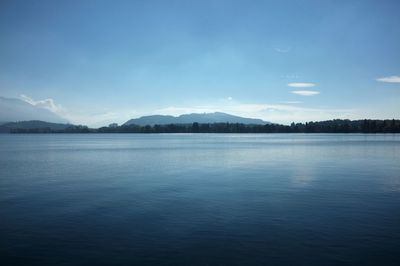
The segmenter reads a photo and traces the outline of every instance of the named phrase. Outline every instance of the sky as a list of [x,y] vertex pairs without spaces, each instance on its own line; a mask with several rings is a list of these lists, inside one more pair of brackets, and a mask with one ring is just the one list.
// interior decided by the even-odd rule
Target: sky
[[98,126],[113,122],[122,123],[129,119],[144,115],[159,114],[177,115],[185,113],[218,111],[280,123],[313,121],[337,118],[356,119],[384,119],[400,118],[400,2],[396,0],[368,1],[337,0],[291,1],[222,0],[174,1],[139,0],[121,1],[81,0],[61,1],[34,1],[2,0],[0,4],[0,96],[21,99],[33,105],[42,106],[74,123]]

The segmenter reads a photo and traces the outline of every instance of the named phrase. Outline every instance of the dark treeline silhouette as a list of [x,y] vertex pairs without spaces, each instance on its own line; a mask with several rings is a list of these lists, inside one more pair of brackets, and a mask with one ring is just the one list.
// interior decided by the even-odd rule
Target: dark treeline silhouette
[[177,124],[137,126],[138,125],[101,127],[97,129],[91,129],[85,126],[70,126],[61,130],[55,130],[50,128],[12,129],[9,131],[12,133],[400,133],[400,120],[353,120],[355,121],[338,119],[326,121],[301,123],[293,123],[290,125],[270,124],[262,125],[253,125],[234,123],[221,123],[201,124],[197,123],[189,124]]
[[9,134],[10,133],[97,133],[97,129],[91,129],[86,126],[78,125],[71,125],[63,129],[56,129],[48,127],[34,128],[12,128],[8,129]]

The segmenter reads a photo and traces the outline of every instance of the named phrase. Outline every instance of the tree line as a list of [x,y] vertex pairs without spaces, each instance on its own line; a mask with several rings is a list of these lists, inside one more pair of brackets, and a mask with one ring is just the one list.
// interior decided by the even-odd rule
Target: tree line
[[151,125],[141,126],[136,125],[122,126],[103,127],[96,129],[92,129],[85,126],[70,126],[64,129],[56,130],[49,128],[11,129],[10,133],[400,133],[400,120],[395,119],[389,120],[348,120],[337,119],[327,121],[298,123],[293,123],[289,125],[274,124],[254,125],[235,123],[213,123],[199,124],[201,123],[183,124]]

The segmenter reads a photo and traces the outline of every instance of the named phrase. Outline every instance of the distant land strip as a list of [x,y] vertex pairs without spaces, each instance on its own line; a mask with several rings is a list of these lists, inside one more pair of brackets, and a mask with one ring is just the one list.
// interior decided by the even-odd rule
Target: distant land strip
[[400,133],[400,120],[396,119],[388,120],[348,120],[337,119],[328,121],[297,123],[292,123],[291,125],[271,124],[260,125],[235,123],[199,123],[181,124],[151,125],[142,126],[136,125],[126,125],[118,126],[112,123],[109,127],[91,128],[80,125],[62,124],[58,124],[39,121],[27,121],[6,123],[0,126],[0,133]]

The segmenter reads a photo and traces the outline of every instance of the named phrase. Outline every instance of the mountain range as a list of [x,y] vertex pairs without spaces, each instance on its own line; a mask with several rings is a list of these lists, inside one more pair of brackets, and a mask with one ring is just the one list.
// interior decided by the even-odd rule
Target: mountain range
[[41,129],[48,128],[48,129],[57,131],[58,130],[64,130],[73,125],[68,124],[46,122],[37,120],[33,120],[29,121],[9,122],[0,125],[0,133],[8,133],[14,130],[19,129]]
[[26,121],[35,120],[39,120],[54,123],[67,123],[69,122],[65,119],[45,108],[39,107],[31,104],[19,99],[13,98],[6,98],[0,96],[0,124],[3,124],[7,122]]
[[248,124],[259,125],[270,124],[270,122],[264,121],[260,119],[247,118],[236,116],[221,112],[216,112],[212,113],[200,113],[184,114],[179,116],[159,115],[143,116],[139,118],[131,119],[122,125],[126,126],[135,125],[142,126],[151,125],[180,124],[191,124],[195,122],[202,124],[209,123],[235,123]]
[[[0,125],[8,123],[7,127],[19,128],[20,127],[26,128],[29,127],[34,128],[53,127],[44,122],[53,123],[57,123],[56,128],[60,128],[60,124],[69,125],[67,120],[55,113],[43,107],[37,106],[19,99],[0,97]],[[161,115],[156,115],[144,116],[130,120],[124,123],[123,126],[137,125],[140,126],[152,125],[182,124],[191,124],[195,122],[201,124],[224,123],[236,123],[254,125],[263,125],[271,123],[260,119],[248,118],[233,115],[221,112],[215,112],[213,113],[198,113],[184,114],[179,116]],[[31,121],[30,124],[26,122]],[[20,122],[19,124],[14,122]]]

